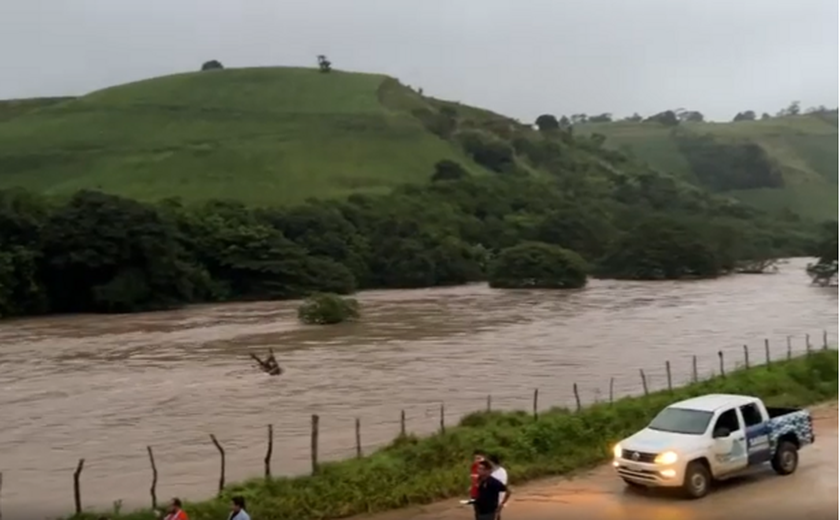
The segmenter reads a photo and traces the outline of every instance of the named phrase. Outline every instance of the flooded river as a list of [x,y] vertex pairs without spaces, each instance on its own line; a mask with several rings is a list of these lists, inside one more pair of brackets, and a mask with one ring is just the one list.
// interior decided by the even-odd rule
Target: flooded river
[[[363,447],[368,452],[398,434],[400,411],[405,410],[409,431],[426,434],[439,426],[440,401],[445,401],[447,424],[455,424],[460,415],[485,407],[488,393],[494,408],[530,408],[534,388],[540,388],[540,408],[573,403],[572,384],[578,383],[584,403],[607,398],[610,377],[615,377],[616,395],[640,392],[639,367],[649,372],[653,389],[665,386],[664,361],[671,360],[676,384],[690,377],[692,354],[698,357],[701,374],[709,374],[717,365],[716,351],[724,350],[729,368],[742,361],[742,344],[752,345],[754,361],[763,360],[763,338],[769,338],[774,357],[785,356],[785,337],[793,336],[793,348],[802,352],[808,332],[814,345],[821,345],[823,329],[836,342],[838,317],[837,289],[812,287],[804,271],[805,260],[795,259],[774,275],[741,275],[710,281],[640,283],[597,280],[581,291],[497,291],[482,285],[427,290],[370,292],[360,295],[364,313],[362,322],[323,328],[301,326],[295,321],[295,302],[200,306],[173,312],[118,316],[72,316],[0,322],[0,470],[3,474],[2,507],[6,513],[28,505],[58,513],[72,510],[72,474],[78,458],[86,458],[82,481],[84,506],[108,506],[119,498],[127,509],[147,504],[151,474],[145,446],[154,447],[159,473],[158,496],[204,497],[213,495],[218,477],[218,455],[208,436],[213,432],[228,451],[228,481],[261,475],[267,423],[275,424],[274,474],[294,474],[308,471],[310,414],[321,415],[321,459],[343,458],[355,454],[354,420],[361,418]],[[263,355],[272,346],[286,373],[277,379],[262,375],[248,358],[250,351]]]

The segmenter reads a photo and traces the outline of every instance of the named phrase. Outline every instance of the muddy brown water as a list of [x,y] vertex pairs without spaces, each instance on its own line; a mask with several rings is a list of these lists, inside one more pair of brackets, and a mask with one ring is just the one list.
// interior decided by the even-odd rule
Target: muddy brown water
[[[692,356],[697,354],[701,376],[717,369],[717,350],[723,350],[728,369],[743,361],[743,344],[751,345],[751,361],[764,362],[763,338],[769,338],[773,358],[786,356],[786,336],[793,336],[793,351],[805,351],[805,333],[818,348],[825,329],[831,342],[837,343],[838,289],[813,287],[804,272],[807,259],[792,259],[775,275],[740,275],[710,281],[662,282],[593,281],[583,291],[497,291],[482,285],[410,291],[376,291],[359,295],[365,313],[362,322],[331,327],[303,327],[296,322],[294,301],[200,306],[172,312],[119,316],[68,316],[0,322],[0,470],[4,474],[1,503],[4,510],[33,506],[57,512],[72,511],[72,473],[79,457],[87,459],[81,481],[84,507],[107,506],[120,499],[125,509],[147,505],[151,474],[145,446],[153,446],[159,471],[158,496],[210,497],[216,490],[219,460],[208,434],[214,433],[227,450],[229,482],[261,474],[266,445],[266,424],[275,424],[274,474],[299,474],[308,471],[310,414],[321,415],[321,459],[337,459],[355,455],[354,420],[360,418],[365,452],[388,442],[398,433],[400,411],[405,409],[409,431],[428,434],[439,426],[440,402],[445,402],[447,424],[455,424],[461,415],[485,407],[488,393],[495,409],[531,408],[534,388],[539,388],[540,408],[573,404],[572,383],[578,383],[584,403],[607,398],[610,377],[615,377],[615,395],[641,392],[639,368],[647,370],[652,389],[665,387],[665,360],[671,361],[675,385],[690,378]],[[270,345],[287,373],[277,379],[262,375],[248,358],[249,351],[263,355]]]

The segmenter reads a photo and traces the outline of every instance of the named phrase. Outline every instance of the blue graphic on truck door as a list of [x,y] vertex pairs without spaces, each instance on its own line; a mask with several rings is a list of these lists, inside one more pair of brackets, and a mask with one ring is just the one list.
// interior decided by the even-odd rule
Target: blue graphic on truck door
[[761,464],[769,461],[772,455],[770,439],[771,429],[769,422],[762,423],[746,428],[746,434],[748,457],[748,465],[754,465]]

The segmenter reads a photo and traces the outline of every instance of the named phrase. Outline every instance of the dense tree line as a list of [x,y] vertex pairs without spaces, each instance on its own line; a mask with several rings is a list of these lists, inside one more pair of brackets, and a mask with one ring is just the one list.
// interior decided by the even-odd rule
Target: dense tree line
[[[581,287],[587,275],[643,279],[715,276],[734,270],[737,261],[750,257],[802,253],[813,246],[809,227],[792,216],[778,219],[697,191],[682,191],[671,179],[647,172],[631,175],[610,170],[602,177],[592,176],[599,163],[577,163],[574,154],[565,154],[558,164],[548,160],[548,169],[561,168],[565,175],[547,179],[502,173],[473,178],[455,162],[440,163],[429,184],[407,186],[381,196],[353,195],[346,200],[316,201],[292,208],[249,208],[237,202],[215,201],[188,207],[174,199],[151,205],[94,191],[81,191],[68,200],[56,201],[18,190],[0,191],[0,316],[63,312],[124,312],[170,308],[193,302],[293,298],[321,292],[347,294],[363,288],[408,288],[461,284],[490,278],[498,286]],[[594,142],[583,141],[590,153],[613,157]],[[541,144],[529,152],[538,161],[541,156]]]

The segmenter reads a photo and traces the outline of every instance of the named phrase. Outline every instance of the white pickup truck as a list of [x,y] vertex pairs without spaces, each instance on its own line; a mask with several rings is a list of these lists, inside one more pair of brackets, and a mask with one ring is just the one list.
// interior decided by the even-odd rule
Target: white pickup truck
[[815,441],[812,418],[808,410],[768,407],[758,398],[739,395],[713,394],[678,402],[662,410],[646,428],[623,440],[614,447],[614,467],[617,473],[628,485],[636,487],[666,487],[681,488],[689,498],[701,498],[707,494],[713,481],[726,479],[741,474],[749,469],[769,462],[779,475],[788,475],[796,471],[798,464],[798,449]]

